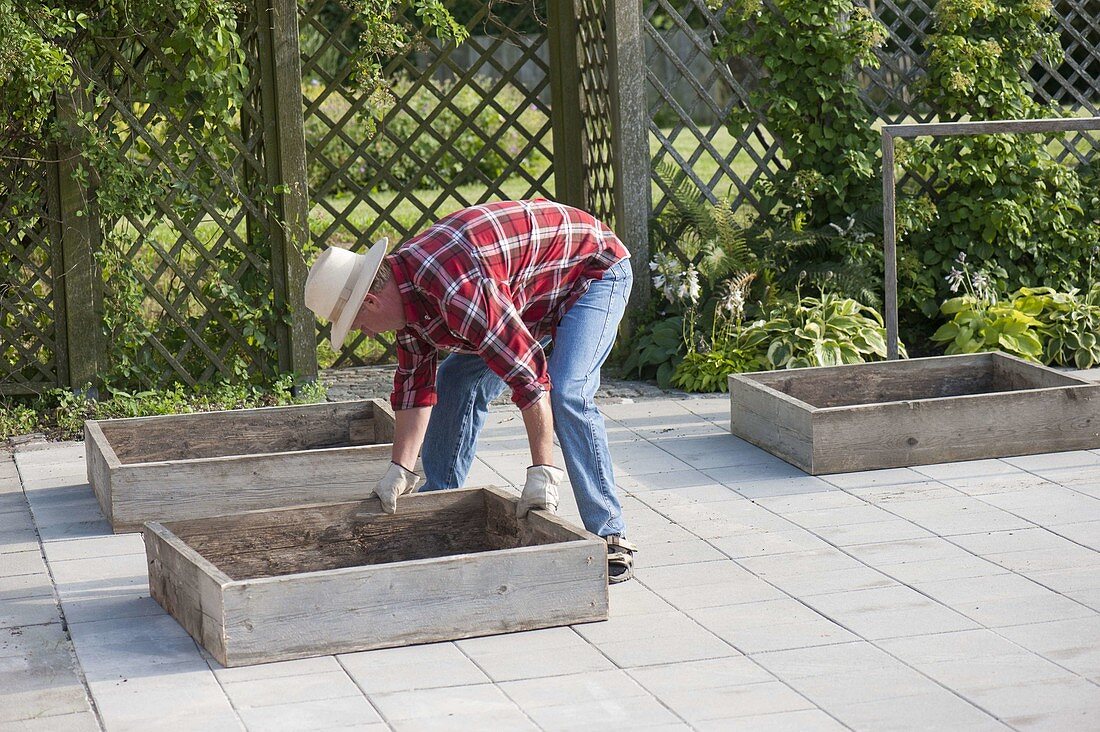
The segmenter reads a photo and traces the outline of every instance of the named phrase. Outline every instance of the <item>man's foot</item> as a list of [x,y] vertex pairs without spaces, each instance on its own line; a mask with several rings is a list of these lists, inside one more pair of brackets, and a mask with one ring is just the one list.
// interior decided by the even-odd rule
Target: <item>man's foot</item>
[[604,538],[607,542],[609,583],[614,584],[626,581],[633,577],[633,554],[638,550],[636,546],[619,535],[610,535]]

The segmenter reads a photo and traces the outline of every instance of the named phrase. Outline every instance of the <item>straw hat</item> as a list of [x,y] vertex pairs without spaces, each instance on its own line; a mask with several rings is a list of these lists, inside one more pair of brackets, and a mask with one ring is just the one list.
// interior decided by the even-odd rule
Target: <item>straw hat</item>
[[330,341],[334,349],[339,351],[354,319],[377,273],[388,248],[388,237],[378,241],[364,254],[359,254],[337,247],[331,247],[322,252],[311,267],[306,281],[304,293],[305,304],[319,317],[331,322]]

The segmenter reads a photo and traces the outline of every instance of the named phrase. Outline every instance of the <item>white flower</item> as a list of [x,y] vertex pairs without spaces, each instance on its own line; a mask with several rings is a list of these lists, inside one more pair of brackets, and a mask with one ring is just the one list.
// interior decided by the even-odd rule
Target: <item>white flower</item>
[[958,263],[963,264],[966,262],[966,253],[964,252],[959,252],[959,253],[956,260]]
[[701,290],[698,273],[693,264],[689,266],[686,273],[686,292],[687,296],[693,304],[698,302],[701,295]]
[[965,280],[965,276],[963,272],[954,267],[952,267],[949,273],[945,278],[952,293],[957,293]]
[[972,276],[971,283],[976,295],[983,300],[988,299],[992,300],[992,288],[991,281],[987,273],[983,271],[979,271]]

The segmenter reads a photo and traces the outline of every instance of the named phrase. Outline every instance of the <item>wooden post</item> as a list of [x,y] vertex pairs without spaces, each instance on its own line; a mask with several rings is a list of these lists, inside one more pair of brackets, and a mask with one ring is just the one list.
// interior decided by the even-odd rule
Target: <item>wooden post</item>
[[886,337],[887,335],[887,359],[894,360],[899,357],[899,349],[896,252],[894,137],[885,129],[882,133],[882,144],[884,247],[884,271],[885,281],[884,292]]
[[[57,339],[66,345],[58,351],[59,360],[64,355],[65,363],[57,365],[60,384],[79,390],[91,385],[90,396],[94,396],[106,367],[106,340],[103,334],[103,280],[95,255],[102,242],[101,224],[88,189],[74,176],[79,166],[84,165],[78,152],[64,145],[53,146],[56,153],[56,164],[52,164],[50,185],[57,193],[49,198],[59,224],[55,229],[59,234],[53,260],[61,268],[54,272],[54,305],[58,318]],[[76,117],[88,105],[82,90],[77,88],[70,94],[57,95],[56,108],[59,121],[70,130],[75,129]]]
[[553,161],[555,184],[555,199],[561,203],[583,209],[587,208],[584,179],[585,175],[583,155],[583,123],[581,101],[581,79],[578,43],[577,9],[575,0],[548,0],[548,32],[550,64],[551,112],[553,143]]
[[303,252],[309,236],[308,217],[308,199],[297,9],[296,0],[256,0],[261,84],[261,112],[263,119],[263,143],[268,186],[274,201],[267,223],[271,247],[271,271],[277,322],[278,362],[280,373],[292,372],[298,381],[313,381],[317,375],[315,319],[304,303],[304,285],[307,273]]
[[634,284],[630,303],[635,306],[643,305],[649,298],[648,262],[650,258],[648,237],[651,206],[651,162],[648,143],[648,113],[645,94],[646,74],[644,39],[642,24],[642,0],[615,0],[606,6],[608,73],[612,110],[612,140],[614,172],[614,197],[616,229],[631,253]]

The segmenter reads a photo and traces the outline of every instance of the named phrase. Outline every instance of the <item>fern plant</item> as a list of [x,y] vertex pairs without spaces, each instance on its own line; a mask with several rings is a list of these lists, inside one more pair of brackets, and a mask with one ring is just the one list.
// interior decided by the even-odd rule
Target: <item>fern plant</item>
[[732,200],[727,199],[712,203],[680,167],[666,161],[657,165],[656,174],[668,195],[669,205],[654,222],[654,240],[667,242],[664,248],[670,250],[686,265],[693,264],[706,284],[702,299],[704,303],[713,293],[714,287],[737,271],[756,271],[759,260],[746,241],[745,224],[734,210]]

